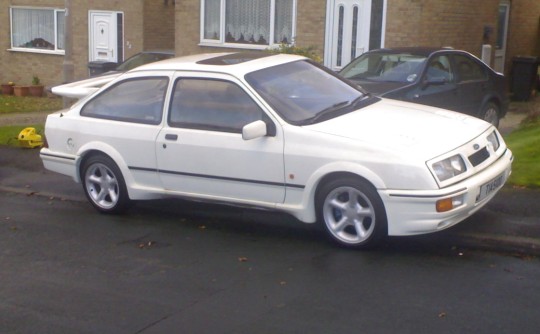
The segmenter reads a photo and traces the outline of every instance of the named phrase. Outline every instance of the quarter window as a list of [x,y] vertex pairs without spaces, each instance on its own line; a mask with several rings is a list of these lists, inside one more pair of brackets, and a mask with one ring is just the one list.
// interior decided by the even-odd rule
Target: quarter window
[[263,116],[262,110],[250,97],[247,93],[236,84],[222,80],[194,79],[187,78],[178,80],[175,85],[169,115],[169,126],[237,133],[241,133],[243,126],[257,120],[261,120]]
[[456,64],[456,70],[459,77],[459,82],[470,81],[478,81],[487,80],[487,74],[483,67],[475,61],[467,56],[459,55],[454,55],[454,60]]
[[233,47],[239,44],[265,47],[269,45],[283,43],[290,44],[294,35],[294,13],[296,0],[202,0],[201,12],[201,39],[202,43],[223,44],[228,44]]
[[15,50],[20,49],[41,52],[51,52],[64,53],[64,33],[65,11],[60,9],[40,8],[26,8],[12,7],[10,11],[11,19],[11,48]]
[[81,115],[83,116],[138,123],[151,124],[159,124],[162,118],[162,114],[165,95],[168,84],[168,78],[160,78],[153,77],[149,78],[125,80],[117,84],[91,100],[82,108]]

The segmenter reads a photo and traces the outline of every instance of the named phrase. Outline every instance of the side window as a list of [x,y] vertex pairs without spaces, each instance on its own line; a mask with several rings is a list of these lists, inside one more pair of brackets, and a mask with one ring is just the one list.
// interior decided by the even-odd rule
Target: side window
[[447,55],[441,55],[440,56],[436,56],[431,59],[428,66],[426,76],[427,80],[439,80],[443,79],[445,82],[449,82],[453,81],[453,76],[450,65],[450,61]]
[[165,77],[147,77],[149,78],[129,79],[121,82],[111,87],[91,100],[82,107],[81,114],[83,116],[108,119],[129,122],[149,124],[159,124],[161,121],[164,101],[169,79]]
[[487,74],[484,68],[478,63],[473,59],[463,55],[454,55],[454,61],[456,65],[456,69],[460,82],[467,81],[478,81],[487,80]]
[[171,103],[168,122],[169,126],[237,133],[241,133],[243,126],[257,120],[262,120],[263,112],[244,90],[234,83],[220,80],[185,78],[176,81]]

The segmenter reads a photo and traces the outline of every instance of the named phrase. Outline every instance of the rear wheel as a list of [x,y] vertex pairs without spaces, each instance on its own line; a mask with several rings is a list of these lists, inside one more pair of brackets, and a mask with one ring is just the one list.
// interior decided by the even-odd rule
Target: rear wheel
[[490,123],[496,127],[498,127],[499,123],[499,108],[496,104],[492,102],[488,102],[482,109],[481,113],[480,114],[480,118],[484,120],[485,121]]
[[376,245],[387,236],[387,219],[383,203],[374,187],[364,180],[349,177],[331,181],[323,185],[317,197],[317,208],[319,221],[323,224],[328,235],[332,240],[345,247],[358,248],[369,248]]
[[125,183],[121,171],[111,158],[103,155],[95,155],[88,158],[83,164],[82,170],[83,186],[85,194],[88,199],[97,210],[103,213],[122,213],[129,207],[130,202]]

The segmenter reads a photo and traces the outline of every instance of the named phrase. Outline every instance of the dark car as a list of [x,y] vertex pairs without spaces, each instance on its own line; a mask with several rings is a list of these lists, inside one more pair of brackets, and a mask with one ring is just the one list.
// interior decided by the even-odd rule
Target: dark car
[[146,64],[158,61],[172,58],[175,56],[174,51],[164,50],[156,50],[154,51],[145,51],[138,53],[124,61],[124,62],[120,64],[116,67],[115,71],[124,72],[128,71],[136,67]]
[[418,103],[452,110],[472,115],[498,126],[500,119],[504,117],[507,111],[509,102],[506,78],[501,74],[494,71],[479,59],[467,52],[458,50],[442,48],[409,47],[407,48],[380,49],[367,52],[355,59],[341,70],[340,74],[346,78],[360,85],[369,92],[382,97]]

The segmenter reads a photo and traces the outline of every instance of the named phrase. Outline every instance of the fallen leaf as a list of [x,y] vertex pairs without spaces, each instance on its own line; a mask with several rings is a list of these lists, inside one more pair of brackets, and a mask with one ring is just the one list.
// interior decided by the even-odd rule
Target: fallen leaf
[[151,241],[147,241],[149,242],[139,243],[138,248],[142,249],[149,248],[155,244],[157,242]]

